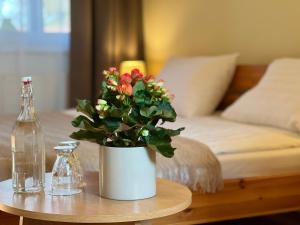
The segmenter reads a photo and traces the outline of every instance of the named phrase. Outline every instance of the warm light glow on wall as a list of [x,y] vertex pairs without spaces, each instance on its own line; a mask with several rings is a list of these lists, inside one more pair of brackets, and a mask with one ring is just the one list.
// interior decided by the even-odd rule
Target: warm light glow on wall
[[140,70],[140,72],[144,73],[142,74],[146,74],[146,66],[144,61],[140,60],[133,60],[129,61],[123,61],[120,66],[120,73],[122,74],[128,72],[129,72],[133,69],[135,69],[135,68]]
[[277,58],[286,57],[300,57],[300,51],[299,45],[300,35],[299,22],[300,20],[300,1],[294,0],[277,1],[271,0],[251,0],[247,1],[233,0],[220,1],[216,0],[145,0],[143,4],[144,41],[147,66],[147,70],[149,74],[155,74],[159,73],[166,62],[172,57],[214,55],[226,54],[236,52],[241,53],[237,63],[244,64],[267,64]]

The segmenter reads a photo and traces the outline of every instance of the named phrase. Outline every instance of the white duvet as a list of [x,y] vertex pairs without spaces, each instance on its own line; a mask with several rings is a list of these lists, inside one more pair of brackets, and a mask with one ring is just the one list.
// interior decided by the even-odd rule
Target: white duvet
[[[195,190],[198,186],[202,186],[206,192],[213,192],[219,189],[223,185],[220,181],[220,175],[225,179],[229,179],[259,176],[273,176],[300,172],[300,138],[299,134],[280,129],[246,124],[234,122],[224,119],[217,115],[187,119],[178,116],[176,123],[165,123],[165,127],[174,128],[184,127],[186,128],[181,134],[180,138],[175,138],[173,143],[176,148],[175,157],[171,159],[167,159],[158,155],[157,166],[158,176],[166,178],[180,182]],[[98,169],[97,163],[90,163],[97,159],[98,151],[89,151],[89,154],[84,154],[84,167],[91,170]],[[222,169],[222,174],[218,173],[218,169]],[[218,167],[220,162],[222,168]],[[213,161],[213,165],[208,163]]]
[[[218,159],[222,168],[222,175],[224,179],[231,179],[253,177],[272,176],[276,176],[300,173],[300,136],[299,134],[280,129],[268,127],[251,125],[242,123],[233,122],[222,118],[215,114],[214,116],[202,117],[190,119],[178,118],[175,124],[168,124],[168,126],[174,128],[182,126],[187,128],[182,132],[181,137],[186,137],[199,143],[205,143]],[[189,151],[189,148],[184,147],[183,151]],[[190,179],[196,181],[196,177]],[[180,148],[177,152],[180,153]]]
[[176,122],[167,124],[169,128],[185,127],[186,129],[182,132],[181,136],[203,143],[209,146],[212,151],[217,155],[227,154],[242,153],[267,151],[290,148],[300,147],[300,136],[299,134],[280,129],[262,126],[251,125],[242,123],[233,122],[222,118],[217,115],[211,116],[187,119],[178,117]]
[[[194,190],[198,185],[203,184],[208,191],[214,191],[221,187],[219,170],[221,170],[219,163],[222,165],[223,178],[240,178],[252,176],[261,176],[278,175],[282,173],[300,172],[300,138],[298,134],[279,129],[266,127],[243,124],[229,121],[221,118],[216,115],[206,117],[187,119],[178,117],[177,122],[165,125],[173,128],[186,127],[180,138],[173,141],[177,148],[174,159],[168,159],[158,156],[157,164],[158,170],[158,175],[186,184]],[[41,114],[40,116],[45,132],[47,148],[48,170],[55,159],[55,153],[52,149],[59,141],[67,139],[69,135],[74,129],[69,123],[75,115],[74,110],[68,112]],[[0,179],[4,179],[10,176],[10,167],[11,163],[10,152],[10,141],[9,136],[15,117],[10,115],[9,117],[0,117]],[[82,142],[79,149],[80,158],[85,170],[98,170],[99,166],[98,158],[98,145],[86,142]],[[219,174],[216,176],[211,174]]]

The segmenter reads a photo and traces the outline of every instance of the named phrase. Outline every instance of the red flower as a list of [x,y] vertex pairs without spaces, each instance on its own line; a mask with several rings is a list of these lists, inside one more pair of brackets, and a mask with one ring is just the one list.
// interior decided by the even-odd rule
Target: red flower
[[139,80],[144,78],[144,74],[139,71],[139,69],[134,69],[131,71],[131,75],[132,79],[137,80]]
[[121,94],[124,94],[130,96],[133,94],[133,89],[131,85],[132,84],[125,83],[121,83],[123,84],[119,84],[117,87],[117,91]]
[[120,81],[122,84],[125,83],[131,83],[132,79],[131,75],[129,73],[125,73],[120,76]]

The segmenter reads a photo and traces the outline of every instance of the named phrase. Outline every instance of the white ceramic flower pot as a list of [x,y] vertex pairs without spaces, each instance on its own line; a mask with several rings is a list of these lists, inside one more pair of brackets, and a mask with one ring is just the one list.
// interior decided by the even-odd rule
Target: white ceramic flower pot
[[100,194],[102,197],[116,200],[135,200],[149,198],[155,196],[156,192],[156,161],[155,152],[144,147],[134,147],[124,148],[100,146],[100,165],[99,182]]

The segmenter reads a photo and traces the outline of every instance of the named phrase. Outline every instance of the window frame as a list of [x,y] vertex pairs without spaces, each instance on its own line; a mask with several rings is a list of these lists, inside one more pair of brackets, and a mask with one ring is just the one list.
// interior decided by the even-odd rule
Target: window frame
[[0,31],[0,48],[2,52],[8,52],[24,50],[29,51],[38,52],[42,51],[53,52],[67,52],[69,48],[69,41],[70,37],[69,32],[44,32],[43,17],[43,0],[27,0],[30,5],[29,7],[30,11],[28,13],[29,18],[28,19],[29,23],[28,30],[24,31]]

